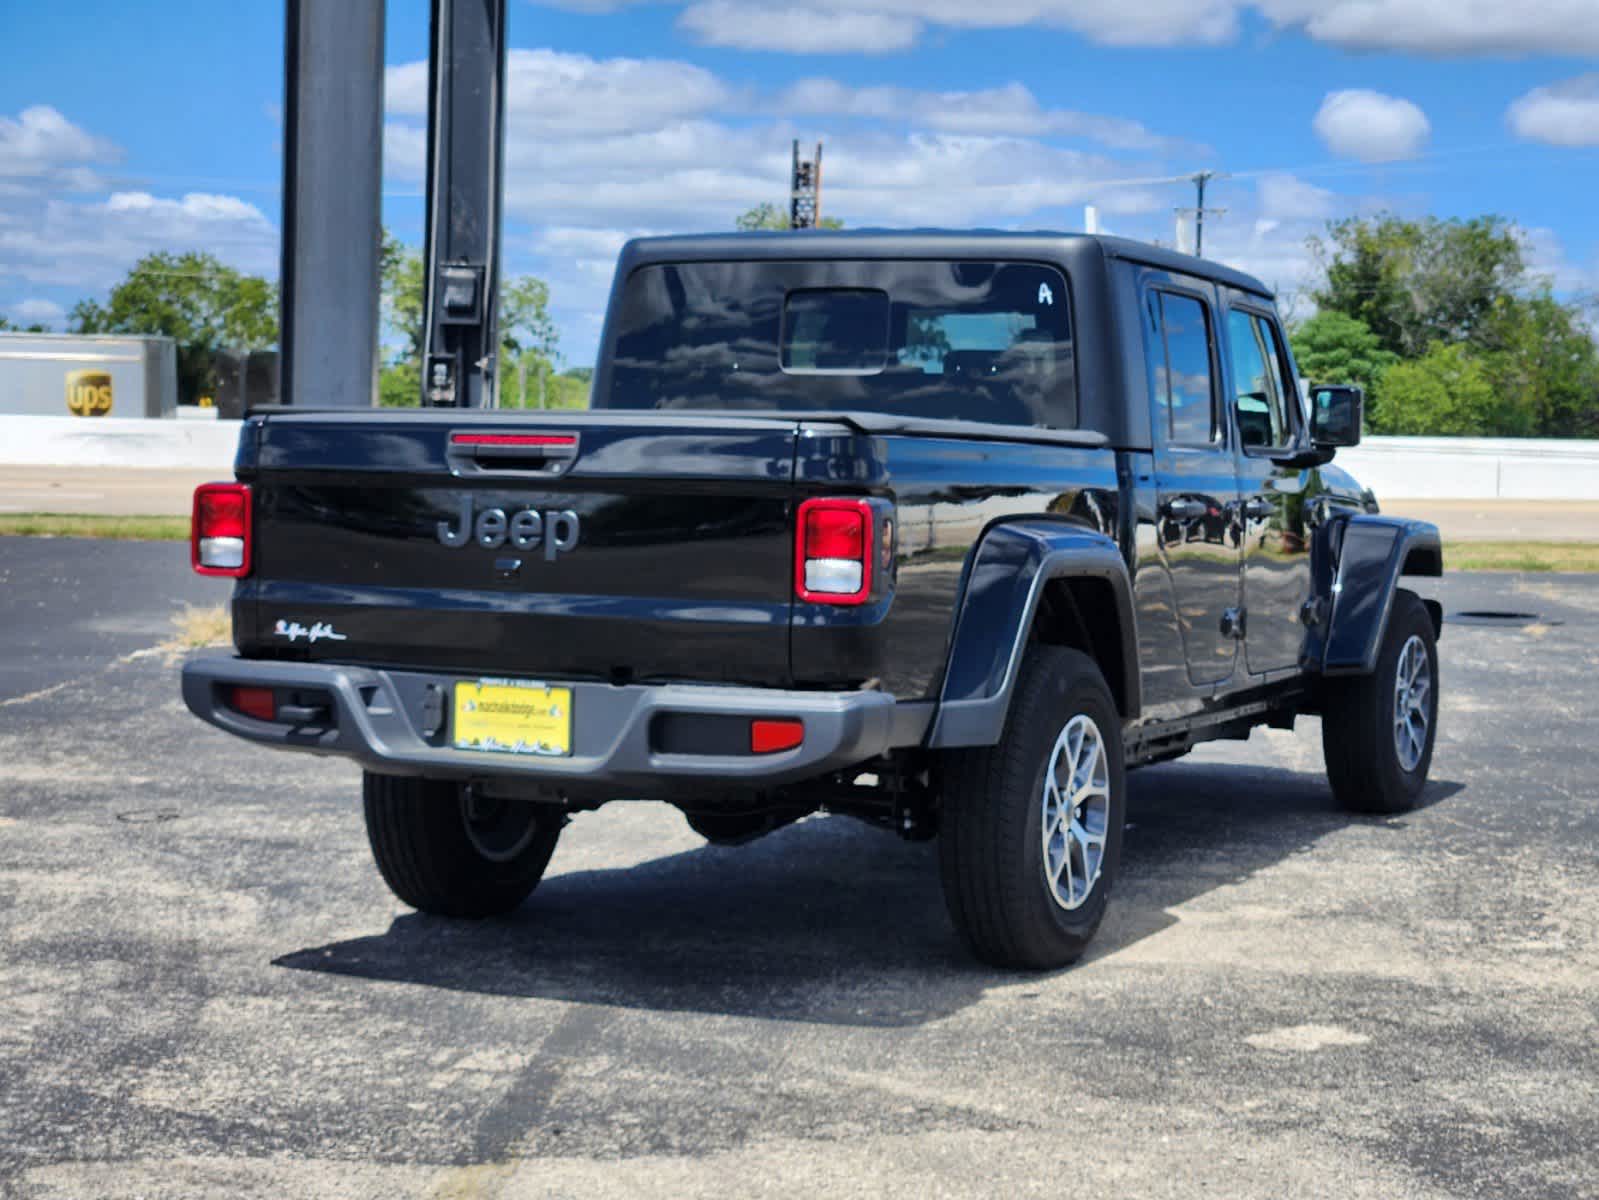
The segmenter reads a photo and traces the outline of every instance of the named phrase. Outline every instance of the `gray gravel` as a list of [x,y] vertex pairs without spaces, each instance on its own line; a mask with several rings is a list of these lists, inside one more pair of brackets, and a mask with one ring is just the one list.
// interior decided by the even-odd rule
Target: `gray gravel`
[[[1599,1196],[1599,818],[1590,781],[1599,682],[1599,577],[1454,576],[1445,582],[1447,607],[1535,610],[1543,620],[1522,629],[1449,626],[1443,646],[1444,730],[1425,808],[1397,819],[1349,818],[1334,806],[1321,773],[1317,723],[1205,748],[1182,762],[1136,773],[1122,880],[1095,951],[1075,969],[1038,977],[990,972],[964,960],[940,904],[933,852],[839,818],[813,819],[742,849],[707,848],[670,808],[622,803],[573,823],[540,890],[513,918],[469,926],[420,917],[393,902],[369,862],[351,766],[253,749],[191,719],[178,701],[172,665],[123,647],[157,632],[188,584],[166,573],[173,547],[146,546],[96,568],[97,544],[0,542],[0,682],[0,1164],[0,1194],[17,1197],[666,1195],[1564,1197]],[[61,590],[104,586],[116,582],[120,633]]]

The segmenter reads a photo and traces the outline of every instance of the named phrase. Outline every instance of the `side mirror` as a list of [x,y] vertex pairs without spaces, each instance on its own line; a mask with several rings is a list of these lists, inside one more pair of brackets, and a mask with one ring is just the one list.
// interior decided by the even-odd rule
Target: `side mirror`
[[1331,386],[1315,385],[1310,390],[1310,430],[1312,443],[1320,450],[1359,445],[1361,438],[1364,398],[1363,389],[1357,386]]

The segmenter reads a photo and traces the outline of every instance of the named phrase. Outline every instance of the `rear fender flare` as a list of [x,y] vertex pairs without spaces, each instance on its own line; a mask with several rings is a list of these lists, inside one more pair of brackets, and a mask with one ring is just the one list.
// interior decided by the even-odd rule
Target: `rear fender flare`
[[[1378,515],[1350,516],[1343,531],[1336,572],[1331,586],[1330,607],[1321,657],[1322,673],[1329,676],[1370,674],[1374,669],[1402,576],[1440,577],[1443,569],[1441,537],[1435,525],[1422,521]],[[1436,632],[1441,632],[1441,610],[1436,603],[1428,603]]]
[[1141,706],[1136,627],[1129,572],[1114,539],[1074,524],[1041,520],[1009,523],[989,529],[972,553],[959,602],[939,708],[927,745],[934,748],[993,745],[1001,736],[1036,615],[1048,584],[1060,579],[1092,579],[1106,582],[1114,599],[1120,646],[1106,672],[1112,691],[1117,696],[1124,720],[1136,719]]

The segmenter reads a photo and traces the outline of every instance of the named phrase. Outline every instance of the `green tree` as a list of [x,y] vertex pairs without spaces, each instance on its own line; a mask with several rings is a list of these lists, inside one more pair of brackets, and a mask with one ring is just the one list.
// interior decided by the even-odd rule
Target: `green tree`
[[49,331],[45,325],[36,323],[29,324],[25,326],[18,326],[0,314],[0,332],[48,333]]
[[71,310],[75,329],[81,333],[166,335],[176,341],[179,394],[183,402],[192,403],[215,390],[214,354],[221,349],[252,351],[270,348],[277,342],[277,289],[273,283],[227,266],[206,252],[175,253],[151,253],[135,264],[124,281],[113,288],[105,305],[85,299]]
[[1498,404],[1493,384],[1479,359],[1465,345],[1436,343],[1422,358],[1393,365],[1382,377],[1379,402],[1367,416],[1372,432],[1400,435],[1485,436],[1497,433]]
[[423,351],[422,342],[424,330],[424,273],[421,251],[403,244],[385,228],[382,232],[380,249],[381,315],[384,335],[396,345],[395,360],[420,364]]
[[1379,384],[1384,373],[1399,360],[1397,355],[1383,348],[1378,338],[1363,321],[1339,311],[1326,310],[1294,327],[1290,336],[1294,356],[1304,377],[1313,383],[1355,384],[1365,388],[1369,404],[1375,405]]
[[[770,202],[763,202],[739,215],[735,220],[736,229],[744,232],[767,231],[785,231],[791,228],[789,213],[786,206]],[[818,227],[825,229],[840,229],[844,227],[841,219],[823,216]]]
[[[500,403],[503,408],[520,408],[579,409],[588,407],[590,384],[587,379],[578,377],[570,372],[557,372],[547,360],[535,355],[526,355],[527,369],[525,376],[519,367],[524,358],[514,359],[501,381]],[[525,379],[525,394],[522,387]]]
[[[1383,352],[1425,367],[1423,373],[1439,384],[1445,376],[1474,398],[1474,380],[1461,364],[1467,360],[1493,391],[1493,404],[1483,409],[1472,403],[1470,425],[1479,432],[1505,436],[1567,436],[1599,430],[1599,345],[1579,310],[1553,296],[1549,283],[1528,269],[1518,231],[1502,218],[1487,216],[1470,220],[1406,219],[1384,215],[1330,223],[1325,239],[1311,239],[1325,272],[1324,286],[1313,294],[1324,316],[1335,313],[1366,324]],[[1422,393],[1437,398],[1414,371],[1402,377],[1409,389],[1403,415],[1379,395],[1373,408],[1414,432],[1458,432],[1462,421],[1459,397],[1442,407],[1426,401]],[[1428,429],[1416,426],[1417,413],[1434,413],[1451,428]],[[1467,354],[1450,366],[1436,356],[1438,347],[1462,347]],[[1308,372],[1318,373],[1307,354],[1300,355]],[[1378,392],[1388,388],[1388,376],[1378,378]]]
[[1426,218],[1414,221],[1387,214],[1368,218],[1351,218],[1329,223],[1325,238],[1311,238],[1311,247],[1325,272],[1325,285],[1313,294],[1319,309],[1341,312],[1363,321],[1377,337],[1382,348],[1403,358],[1417,358],[1435,342],[1476,341],[1500,299],[1525,287],[1529,283],[1520,240],[1513,226],[1500,217],[1486,216],[1469,220]]
[[[420,379],[423,354],[425,273],[421,250],[405,245],[385,229],[381,249],[382,311],[385,358],[379,378],[379,403],[388,407],[414,407],[420,404]],[[537,405],[539,372],[551,373],[558,358],[558,333],[548,312],[549,293],[547,283],[533,276],[516,276],[501,282],[499,314],[500,348],[498,359],[500,405],[507,408]],[[527,378],[529,396],[522,396],[521,379]]]
[[418,407],[420,403],[420,365],[415,361],[408,360],[401,362],[392,362],[382,366],[379,377],[379,404],[384,407]]
[[1500,400],[1499,431],[1507,435],[1536,434],[1561,438],[1599,435],[1599,348],[1576,309],[1561,303],[1546,289],[1525,298],[1508,298],[1498,306],[1484,331],[1484,367]]

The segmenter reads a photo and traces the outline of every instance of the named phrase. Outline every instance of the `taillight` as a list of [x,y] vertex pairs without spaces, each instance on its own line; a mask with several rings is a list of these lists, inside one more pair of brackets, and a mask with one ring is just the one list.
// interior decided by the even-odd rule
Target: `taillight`
[[451,446],[517,448],[542,447],[575,448],[577,441],[576,435],[560,434],[453,433],[450,437]]
[[251,565],[251,490],[248,485],[233,483],[213,483],[199,486],[195,491],[191,532],[191,565],[198,574],[239,578],[248,575]]
[[869,501],[857,499],[819,498],[803,501],[798,509],[796,543],[795,588],[798,598],[807,602],[852,605],[865,603],[871,591],[871,564],[873,541],[873,514]]

